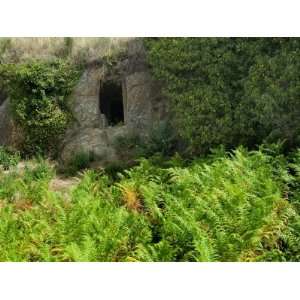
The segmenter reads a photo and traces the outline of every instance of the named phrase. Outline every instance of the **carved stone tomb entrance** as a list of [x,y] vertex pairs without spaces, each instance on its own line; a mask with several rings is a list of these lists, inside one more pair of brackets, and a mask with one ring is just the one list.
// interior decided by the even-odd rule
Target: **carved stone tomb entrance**
[[123,99],[122,86],[121,82],[115,81],[110,80],[110,81],[101,82],[100,87],[100,110],[101,114],[105,116],[105,123],[109,126],[114,126],[120,124],[124,124],[124,108]]

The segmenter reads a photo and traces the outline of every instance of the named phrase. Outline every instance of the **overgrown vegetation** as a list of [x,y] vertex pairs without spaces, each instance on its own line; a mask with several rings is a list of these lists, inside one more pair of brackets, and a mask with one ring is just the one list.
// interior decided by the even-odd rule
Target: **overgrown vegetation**
[[24,137],[23,152],[30,155],[43,154],[55,154],[60,136],[64,132],[71,117],[68,108],[66,99],[78,79],[80,73],[76,66],[65,60],[57,59],[49,62],[41,61],[34,61],[18,64],[4,64],[0,66],[0,74],[1,78],[4,82],[4,86],[9,95],[13,115],[17,123],[24,132]]
[[[64,179],[43,156],[56,157],[61,136],[72,118],[67,105],[68,96],[79,76],[81,63],[91,61],[90,47],[79,47],[80,38],[52,39],[48,49],[44,49],[43,38],[36,44],[24,40],[0,39],[0,70],[1,100],[9,96],[14,118],[24,134],[22,154],[38,158],[20,163],[20,154],[0,146],[0,261],[300,261],[300,90],[299,39],[271,38],[152,38],[145,40],[149,62],[155,77],[163,83],[163,93],[171,101],[172,123],[162,122],[155,124],[145,137],[135,134],[119,137],[114,146],[123,161],[115,161],[104,169],[88,170],[95,158],[93,153],[82,152],[74,155],[63,170],[65,175],[79,178],[69,178],[68,185],[59,188]],[[110,51],[106,51],[102,61],[112,69],[119,57],[110,57]],[[31,61],[24,55],[26,47],[32,47]],[[45,51],[51,53],[47,59],[37,60]],[[53,59],[52,55],[58,55],[61,59]],[[18,53],[18,42],[23,43]]]
[[9,150],[2,146],[0,146],[0,169],[1,167],[5,170],[8,170],[10,167],[15,166],[17,165],[21,158],[20,157],[20,153]]
[[53,170],[43,161],[26,168],[24,172],[0,173],[0,261],[295,261],[299,261],[300,229],[299,208],[300,194],[299,151],[289,161],[273,147],[251,152],[241,148],[230,154],[219,150],[205,160],[194,160],[189,166],[183,167],[178,158],[168,161],[169,167],[158,167],[149,160],[142,159],[139,165],[122,173],[116,182],[103,172],[87,171],[83,176],[80,183],[71,190],[69,198],[49,188],[49,182],[54,175]]
[[154,124],[146,136],[141,136],[134,132],[130,132],[126,135],[118,136],[114,142],[114,146],[117,152],[124,156],[125,160],[135,159],[145,157],[151,157],[155,155],[159,155],[166,158],[172,156],[179,148],[178,142],[178,137],[176,133],[169,122],[170,121],[161,121],[161,122]]
[[182,138],[190,142],[190,153],[205,153],[212,147],[222,144],[229,148],[235,147],[242,144],[253,148],[264,141],[273,142],[280,140],[285,140],[287,149],[291,149],[300,145],[300,104],[299,100],[300,92],[300,70],[299,59],[300,39],[296,38],[152,38],[146,40],[149,61],[154,75],[163,82],[164,93],[171,101],[175,125]]
[[79,172],[84,170],[90,167],[90,164],[96,160],[95,154],[92,152],[86,152],[82,151],[75,154],[74,155],[63,167],[61,171],[63,173],[70,176],[74,176]]

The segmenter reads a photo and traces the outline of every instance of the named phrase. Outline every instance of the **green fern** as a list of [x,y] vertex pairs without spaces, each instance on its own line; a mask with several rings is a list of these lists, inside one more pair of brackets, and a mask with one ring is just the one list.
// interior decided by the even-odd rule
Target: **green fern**
[[[218,151],[206,159],[198,159],[189,164],[165,163],[171,167],[160,168],[149,160],[142,159],[138,165],[118,175],[118,180],[114,183],[111,177],[103,172],[87,171],[82,174],[79,184],[70,191],[68,195],[50,189],[49,184],[55,173],[46,161],[40,159],[31,163],[23,170],[0,171],[0,261],[210,261],[300,261],[300,219],[299,214],[300,192],[299,151],[290,161],[279,153],[265,149],[252,152],[240,148],[230,154]],[[138,203],[138,209],[127,204],[132,196]]]

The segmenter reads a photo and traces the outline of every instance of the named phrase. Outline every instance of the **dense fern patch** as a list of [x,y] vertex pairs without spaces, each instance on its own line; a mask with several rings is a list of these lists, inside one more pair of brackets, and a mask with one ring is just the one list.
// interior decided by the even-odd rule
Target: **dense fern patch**
[[72,189],[68,195],[52,190],[48,185],[56,173],[42,160],[20,171],[0,172],[0,261],[298,261],[300,257],[300,209],[300,157],[298,152],[289,161],[272,149],[262,149],[258,151],[250,152],[241,148],[230,154],[219,151],[206,159],[195,160],[185,167],[178,157],[159,167],[149,160],[141,160],[138,165],[118,175],[117,181],[108,175],[90,170],[84,173],[79,184]]

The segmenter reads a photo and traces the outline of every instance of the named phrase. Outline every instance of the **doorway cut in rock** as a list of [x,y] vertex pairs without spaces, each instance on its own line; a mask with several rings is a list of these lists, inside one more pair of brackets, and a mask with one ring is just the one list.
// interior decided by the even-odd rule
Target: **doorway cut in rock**
[[0,107],[2,105],[7,98],[7,96],[5,92],[0,89]]
[[114,126],[120,124],[124,124],[124,108],[123,99],[122,86],[121,82],[117,81],[109,80],[111,81],[107,81],[101,82],[100,89],[100,112],[104,115],[109,126]]

